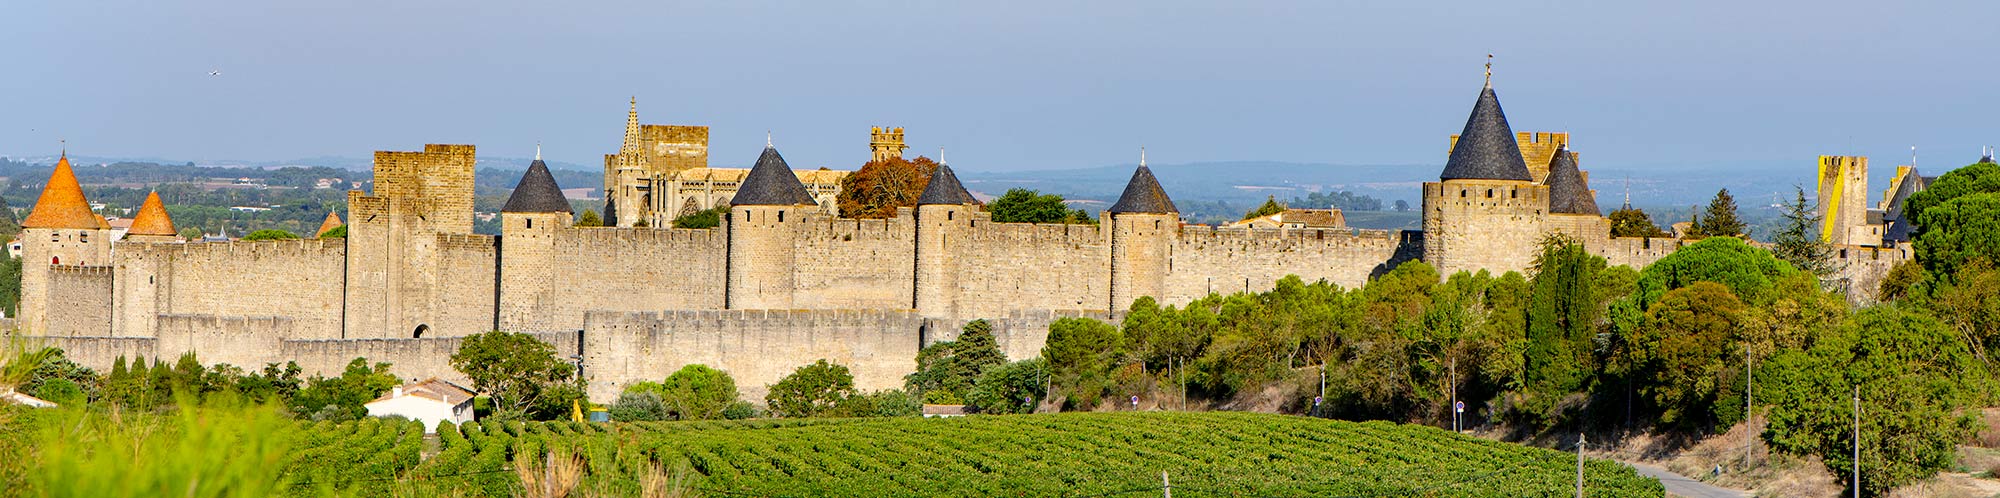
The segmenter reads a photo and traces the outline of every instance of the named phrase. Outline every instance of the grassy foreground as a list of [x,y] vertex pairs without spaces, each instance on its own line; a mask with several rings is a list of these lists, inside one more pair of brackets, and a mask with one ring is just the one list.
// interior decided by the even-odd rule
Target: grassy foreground
[[[1427,427],[1242,413],[1085,413],[929,419],[842,419],[610,424],[489,422],[442,429],[431,457],[418,425],[398,422],[275,423],[253,408],[120,417],[76,411],[34,413],[4,423],[6,446],[0,448],[0,469],[19,478],[4,484],[26,496],[268,496],[498,496],[503,495],[580,496],[1158,496],[1165,471],[1177,496],[1566,496],[1575,492],[1575,455],[1475,439]],[[1587,460],[1585,485],[1590,496],[1661,496],[1661,485],[1611,461]]]

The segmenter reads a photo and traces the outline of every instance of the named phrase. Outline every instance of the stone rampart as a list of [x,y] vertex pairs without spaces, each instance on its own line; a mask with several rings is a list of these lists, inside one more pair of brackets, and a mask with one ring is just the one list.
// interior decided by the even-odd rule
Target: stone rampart
[[794,241],[793,307],[808,309],[907,309],[913,307],[914,256],[914,219],[908,216],[885,219],[849,219],[814,216],[801,226]]
[[959,317],[1004,316],[1015,310],[1053,309],[1105,309],[1110,293],[1110,259],[1108,237],[1100,226],[1084,225],[1005,223],[978,221],[965,229],[950,258],[957,263],[956,289],[947,290],[948,298],[956,302]]
[[[345,339],[323,340],[289,340],[281,342],[279,354],[274,361],[296,361],[307,374],[339,375],[354,358],[365,358],[369,363],[391,362],[391,372],[407,380],[417,380],[435,376],[469,387],[469,381],[450,366],[450,356],[457,351],[462,341],[461,337],[417,339]],[[576,332],[533,333],[538,338],[553,345],[559,358],[567,358],[579,352]]]
[[295,321],[287,317],[261,316],[229,316],[174,314],[157,315],[157,331],[156,354],[162,358],[173,359],[192,351],[203,364],[226,363],[250,370],[282,357],[281,342],[295,336]]
[[1323,279],[1347,288],[1359,288],[1372,276],[1384,273],[1415,254],[1398,255],[1408,244],[1422,244],[1404,232],[1348,229],[1225,228],[1190,226],[1182,228],[1170,261],[1165,296],[1155,296],[1163,304],[1180,305],[1213,293],[1260,292],[1273,288],[1278,280],[1288,275],[1297,275],[1309,282]]
[[643,380],[660,380],[687,364],[705,364],[731,373],[746,400],[761,401],[771,385],[798,367],[822,359],[845,365],[852,371],[858,389],[869,390],[901,388],[903,376],[913,371],[925,320],[911,310],[704,310],[655,312],[592,312],[587,315],[583,336],[586,373],[591,380],[591,399],[614,400],[627,384]]
[[33,331],[44,335],[57,336],[109,336],[112,330],[113,277],[111,266],[79,266],[61,265],[49,267],[47,297],[46,331]]
[[347,241],[337,238],[193,243],[120,243],[115,251],[117,268],[116,332],[118,336],[156,337],[157,315],[268,316],[288,317],[298,338],[341,338]]
[[[586,311],[642,311],[665,307],[681,309],[722,309],[725,283],[725,234],[719,229],[584,228],[556,230],[548,261],[554,266],[552,308],[543,311],[549,331],[582,331]],[[503,258],[517,257],[510,245]],[[518,256],[532,259],[538,255],[522,254]]]

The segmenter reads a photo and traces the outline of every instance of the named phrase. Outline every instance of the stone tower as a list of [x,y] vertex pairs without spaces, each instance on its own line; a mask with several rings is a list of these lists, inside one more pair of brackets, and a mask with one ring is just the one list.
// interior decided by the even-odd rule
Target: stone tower
[[[349,222],[345,335],[349,338],[410,338],[444,324],[434,323],[447,311],[439,298],[441,290],[448,288],[442,242],[450,236],[471,236],[475,149],[472,145],[426,145],[422,152],[378,151],[375,155],[374,191],[370,194],[357,191],[348,192]],[[451,334],[471,334],[482,330],[454,330]],[[492,323],[488,312],[487,327]]]
[[872,127],[870,144],[872,156],[872,161],[880,161],[892,158],[901,158],[907,146],[904,139],[904,129],[900,127],[891,128],[879,127]]
[[30,215],[22,221],[23,230],[20,236],[23,243],[21,288],[19,316],[22,326],[32,334],[69,335],[69,331],[52,328],[48,318],[53,314],[74,313],[64,309],[65,300],[59,295],[51,296],[51,274],[58,269],[111,266],[111,231],[107,222],[92,211],[64,153],[59,160]]
[[916,210],[914,308],[924,317],[945,318],[961,316],[954,299],[960,267],[952,257],[966,241],[975,213],[979,212],[978,202],[967,191],[946,163],[940,162],[918,200]]
[[[607,226],[630,227],[643,217],[649,201],[646,195],[649,189],[648,158],[644,146],[636,109],[636,98],[633,98],[628,113],[623,141],[619,153],[605,157],[605,211],[604,220]],[[705,146],[701,153],[701,160],[706,161]]]
[[505,255],[500,260],[500,329],[516,331],[554,331],[556,317],[547,311],[555,308],[556,293],[563,291],[557,279],[558,262],[556,243],[559,232],[570,228],[572,217],[571,208],[544,162],[538,156],[520,180],[501,211]]
[[803,184],[775,148],[768,144],[732,199],[729,218],[726,222],[727,240],[727,277],[725,307],[731,309],[789,309],[793,307],[795,249],[794,239],[808,215],[817,209],[817,205]]
[[1106,213],[1104,222],[1110,229],[1110,299],[1107,310],[1126,311],[1139,296],[1164,297],[1165,279],[1170,264],[1172,247],[1179,233],[1180,225],[1177,209],[1146,164],[1143,151],[1140,163],[1118,200]]
[[136,242],[179,242],[178,234],[157,192],[150,192],[147,198],[134,216],[133,223],[125,236],[125,240]]
[[1459,138],[1454,143],[1439,182],[1425,182],[1423,196],[1424,238],[1424,260],[1444,274],[1485,269],[1498,273],[1523,270],[1532,264],[1534,250],[1544,230],[1549,202],[1549,187],[1535,183],[1489,79],[1480,94]]
[[1818,161],[1817,198],[1822,225],[1821,230],[1821,240],[1826,243],[1840,245],[1861,243],[1851,232],[1867,224],[1867,158],[1858,156],[1820,156]]

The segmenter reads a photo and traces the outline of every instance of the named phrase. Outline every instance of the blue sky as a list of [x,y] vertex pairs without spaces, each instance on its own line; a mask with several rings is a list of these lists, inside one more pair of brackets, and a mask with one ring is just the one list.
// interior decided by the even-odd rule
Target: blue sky
[[51,155],[63,137],[78,154],[196,160],[276,160],[320,156],[366,157],[374,149],[415,150],[428,142],[477,144],[482,156],[527,157],[539,140],[550,158],[590,165],[617,147],[628,97],[638,95],[643,122],[710,125],[712,164],[742,167],[753,161],[768,129],[793,165],[851,168],[865,161],[868,126],[907,126],[914,153],[947,146],[954,167],[972,170],[1061,168],[1131,163],[1143,144],[1155,163],[1258,160],[1351,164],[1441,164],[1476,95],[1486,53],[1496,54],[1495,84],[1516,130],[1570,130],[1586,165],[1648,168],[1723,161],[1785,161],[1807,166],[1820,153],[1869,154],[1880,167],[1905,161],[1912,144],[1934,165],[1963,165],[2000,137],[1994,121],[1998,2],[1807,1],[1563,2],[603,2],[441,1],[197,2],[6,2],[0,16],[0,156]]

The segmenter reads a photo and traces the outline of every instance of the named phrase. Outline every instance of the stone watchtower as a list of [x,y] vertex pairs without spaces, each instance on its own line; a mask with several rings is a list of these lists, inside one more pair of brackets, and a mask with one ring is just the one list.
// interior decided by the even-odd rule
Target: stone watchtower
[[731,309],[788,309],[793,307],[795,249],[794,238],[803,225],[808,214],[817,211],[817,204],[775,148],[768,145],[740,185],[731,202],[729,218],[726,222],[727,240],[727,275],[725,307]]
[[1178,211],[1145,163],[1143,150],[1140,163],[1117,202],[1103,216],[1110,231],[1110,299],[1107,310],[1126,311],[1135,299],[1141,296],[1153,296],[1157,299],[1164,295],[1166,275],[1170,265],[1172,247],[1178,236],[1180,227]]
[[907,146],[904,139],[905,133],[903,128],[899,127],[892,128],[875,127],[871,129],[871,137],[870,144],[872,156],[872,161],[881,161],[891,158],[901,158]]
[[51,330],[48,321],[49,315],[71,312],[61,309],[63,303],[51,298],[51,273],[58,268],[107,267],[111,264],[111,231],[107,222],[91,210],[65,154],[59,160],[30,215],[22,221],[22,274],[19,315],[21,325],[33,335],[68,335],[67,331]]
[[1550,187],[1535,183],[1488,78],[1460,135],[1451,148],[1449,159],[1439,181],[1423,184],[1424,260],[1448,276],[1458,271],[1487,269],[1496,273],[1523,270],[1530,266],[1540,238],[1545,231]]
[[[348,192],[349,232],[347,239],[347,294],[344,329],[347,338],[381,338],[414,337],[431,328],[447,326],[432,322],[452,310],[440,299],[441,289],[450,288],[440,236],[472,235],[475,146],[427,144],[422,152],[376,151],[373,193]],[[471,334],[480,330],[462,327],[453,334]],[[492,326],[490,314],[484,326]]]
[[954,298],[958,274],[961,269],[951,255],[957,254],[969,235],[975,217],[979,212],[978,201],[971,196],[946,163],[940,162],[918,200],[916,210],[914,308],[924,317],[946,318],[960,316]]
[[124,240],[135,242],[179,242],[178,234],[157,192],[150,192],[147,198],[134,216],[132,225],[125,235]]
[[1863,234],[1852,233],[1868,224],[1867,215],[1867,158],[1858,156],[1823,156],[1818,158],[1817,195],[1819,214],[1823,224],[1820,231],[1820,242],[1839,245],[1867,243],[1871,245],[1879,245],[1879,236],[1872,242]]
[[569,229],[572,219],[571,207],[538,153],[501,211],[505,255],[500,260],[500,328],[504,330],[527,331],[554,330],[560,318],[543,311],[556,309],[556,293],[560,291],[556,274],[558,266],[556,242],[559,231]]

